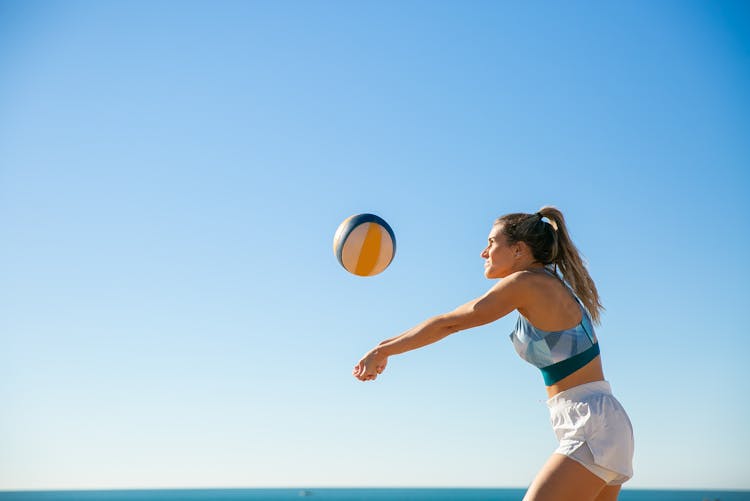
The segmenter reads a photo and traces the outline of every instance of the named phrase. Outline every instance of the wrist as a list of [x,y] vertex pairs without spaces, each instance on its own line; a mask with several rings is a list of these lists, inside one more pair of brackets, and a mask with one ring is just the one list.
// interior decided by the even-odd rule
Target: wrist
[[386,358],[392,355],[393,354],[387,345],[383,344],[379,344],[376,348],[372,350],[373,355],[377,356],[378,357],[386,357]]

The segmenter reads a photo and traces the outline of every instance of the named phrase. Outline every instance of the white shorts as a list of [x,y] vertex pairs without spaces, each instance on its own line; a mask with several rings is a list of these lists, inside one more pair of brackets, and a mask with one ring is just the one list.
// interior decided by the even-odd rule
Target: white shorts
[[548,400],[547,404],[550,410],[550,419],[559,444],[555,452],[576,460],[610,485],[620,485],[633,476],[632,464],[634,445],[632,425],[623,407],[612,394],[610,385],[605,381],[598,381],[577,386],[559,393]]

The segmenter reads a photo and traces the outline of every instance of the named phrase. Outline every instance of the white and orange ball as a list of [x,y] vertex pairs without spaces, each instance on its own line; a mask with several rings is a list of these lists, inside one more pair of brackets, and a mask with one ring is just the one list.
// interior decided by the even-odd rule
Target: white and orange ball
[[386,221],[373,214],[364,213],[351,216],[342,222],[334,235],[333,250],[340,264],[350,273],[360,276],[374,276],[385,270],[395,257],[396,243],[393,231]]

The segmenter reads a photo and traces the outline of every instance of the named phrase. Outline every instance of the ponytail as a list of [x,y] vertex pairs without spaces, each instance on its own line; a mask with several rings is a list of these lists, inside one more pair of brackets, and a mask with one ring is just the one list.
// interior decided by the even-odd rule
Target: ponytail
[[[587,309],[593,321],[599,324],[600,314],[603,309],[596,286],[568,232],[563,215],[556,207],[544,206],[535,214],[514,213],[501,217],[495,223],[503,225],[503,231],[511,244],[521,241],[528,245],[534,258],[546,266],[554,265],[555,271],[572,289]],[[545,222],[545,218],[550,222]]]

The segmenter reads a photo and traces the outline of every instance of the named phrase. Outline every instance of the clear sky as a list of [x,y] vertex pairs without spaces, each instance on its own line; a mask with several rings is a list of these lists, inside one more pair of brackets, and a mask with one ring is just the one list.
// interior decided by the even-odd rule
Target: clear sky
[[[750,8],[743,2],[687,1],[568,2],[396,1],[45,2],[0,0],[0,489],[261,486],[526,486],[554,448],[540,373],[517,357],[508,338],[516,314],[391,360],[387,372],[373,384],[353,379],[351,367],[374,344],[487,291],[480,254],[494,217],[555,204],[564,214],[608,308],[598,329],[607,379],[631,415],[636,434],[635,487],[750,488],[747,379],[750,223]],[[382,275],[366,279],[347,274],[330,249],[334,231],[343,218],[370,211],[390,221],[398,240],[397,258]]]

